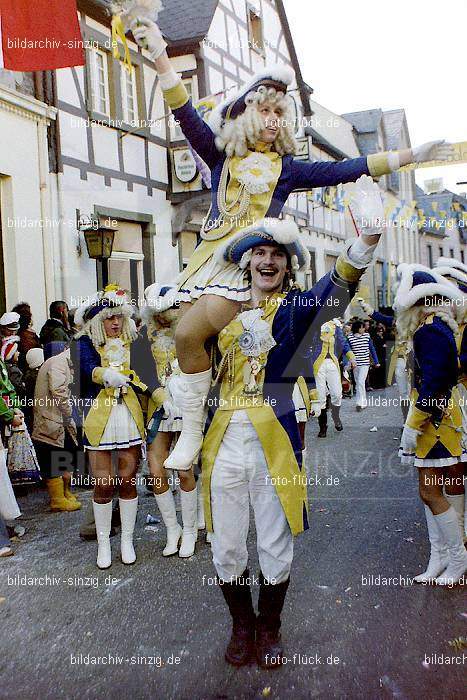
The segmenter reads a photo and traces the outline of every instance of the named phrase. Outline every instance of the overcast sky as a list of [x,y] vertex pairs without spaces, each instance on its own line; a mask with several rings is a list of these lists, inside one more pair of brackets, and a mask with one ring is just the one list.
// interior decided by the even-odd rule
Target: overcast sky
[[[304,79],[314,90],[313,99],[337,114],[374,108],[390,109],[405,108],[412,145],[439,138],[455,141],[467,141],[467,0],[308,0],[284,0],[289,21]],[[456,186],[457,181],[467,181],[467,164],[442,168],[418,170],[416,175],[417,183],[422,186],[425,179],[443,177],[445,187],[456,192],[467,192],[467,185]]]

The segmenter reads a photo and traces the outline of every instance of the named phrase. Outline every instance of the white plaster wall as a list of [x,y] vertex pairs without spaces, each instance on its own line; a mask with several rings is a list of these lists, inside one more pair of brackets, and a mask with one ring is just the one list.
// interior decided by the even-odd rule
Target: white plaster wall
[[126,135],[122,140],[123,153],[124,171],[127,173],[141,176],[145,176],[144,138],[130,135]]
[[[86,296],[96,291],[96,268],[95,261],[88,258],[83,236],[76,231],[76,208],[84,215],[92,214],[95,206],[106,207],[125,211],[151,215],[156,228],[154,239],[156,268],[155,272],[157,281],[166,282],[172,280],[178,273],[178,255],[177,248],[172,248],[171,205],[166,199],[165,192],[154,190],[152,197],[148,196],[146,186],[134,184],[132,192],[128,191],[126,183],[112,178],[112,187],[106,187],[100,175],[88,174],[88,180],[81,180],[76,169],[65,166],[62,183],[64,218],[64,226],[65,270],[57,270],[57,277],[66,272],[66,296],[69,301],[75,300],[80,296]],[[58,258],[60,242],[57,235],[53,244]],[[78,255],[77,246],[81,242],[81,256]]]
[[63,155],[85,161],[89,158],[88,151],[86,123],[83,119],[72,115],[62,110],[60,114],[59,122],[61,146]]
[[0,103],[0,130],[3,144],[14,144],[14,147],[0,149],[0,166],[2,201],[2,229],[7,310],[20,301],[28,301],[31,305],[33,315],[36,320],[42,318],[46,308],[41,215],[37,123],[33,120],[3,109]]
[[[103,126],[94,124],[91,128],[93,141],[94,156],[96,165],[115,170],[119,170],[118,145],[118,139],[121,134],[116,130]],[[130,138],[128,135],[123,140]]]
[[[75,81],[74,81],[71,68],[64,68],[56,70],[57,82],[57,87],[58,99],[76,107],[80,107],[80,101],[78,92]],[[78,67],[75,69],[82,96],[84,93],[84,71],[82,67]]]

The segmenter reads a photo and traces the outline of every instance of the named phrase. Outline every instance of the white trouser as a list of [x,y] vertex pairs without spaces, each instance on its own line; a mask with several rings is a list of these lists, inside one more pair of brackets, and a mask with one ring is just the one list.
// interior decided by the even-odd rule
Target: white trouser
[[354,370],[354,374],[356,385],[356,403],[358,406],[365,407],[367,406],[366,389],[365,384],[369,369],[369,365],[358,365]]
[[251,502],[254,514],[257,537],[257,549],[261,571],[265,578],[280,584],[288,578],[293,557],[293,537],[283,509],[271,480],[263,450],[257,434],[246,413],[237,412],[236,421],[241,413],[243,422],[231,422],[227,428],[214,464],[211,480],[212,517],[214,534],[212,540],[213,563],[220,578],[228,581],[244,572],[248,561],[247,539],[249,527],[249,506]]
[[406,370],[406,359],[401,357],[396,360],[395,375],[396,382],[401,400],[407,400],[409,397],[409,391],[408,374]]
[[295,410],[295,417],[297,422],[307,422],[307,417],[306,406],[303,399],[302,394],[297,383],[295,383],[293,391],[292,398],[294,404]]
[[340,369],[335,364],[331,358],[326,358],[322,363],[315,377],[316,387],[321,405],[321,409],[325,409],[327,391],[329,391],[331,399],[331,403],[336,406],[341,406],[342,400],[342,386]]

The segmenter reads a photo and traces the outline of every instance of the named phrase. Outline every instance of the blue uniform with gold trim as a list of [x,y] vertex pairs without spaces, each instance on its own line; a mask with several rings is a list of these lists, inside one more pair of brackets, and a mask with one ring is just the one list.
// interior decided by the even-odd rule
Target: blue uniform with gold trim
[[[411,407],[406,424],[422,433],[417,440],[416,455],[416,466],[430,466],[432,460],[451,460],[461,455],[462,419],[456,386],[458,381],[458,356],[456,342],[453,330],[438,315],[430,315],[415,332],[413,338],[414,370],[414,387],[411,398]],[[443,466],[439,462],[432,466]]]
[[[188,265],[178,279],[180,292],[193,294],[192,284],[199,291],[195,276],[211,258],[220,240],[234,235],[236,231],[250,225],[262,218],[279,216],[290,194],[297,191],[306,191],[316,187],[330,186],[355,181],[362,175],[377,177],[390,171],[387,153],[374,154],[338,162],[312,162],[300,160],[290,155],[282,156],[273,150],[271,144],[257,143],[243,156],[228,156],[217,148],[215,136],[208,124],[200,116],[193,105],[181,80],[176,86],[164,91],[164,96],[190,144],[211,169],[211,209],[201,232],[202,240],[191,257]],[[241,216],[237,215],[234,208],[243,190],[240,182],[242,169],[246,167],[246,161],[251,177],[256,178],[258,171],[262,171],[268,186],[257,191],[252,190]],[[224,221],[219,206],[219,200],[231,213],[233,221]],[[234,290],[227,285],[223,285],[227,293]],[[228,165],[228,175],[224,182],[225,169]],[[235,287],[235,291],[244,292],[243,288]],[[203,290],[207,286],[204,279]]]
[[[344,312],[356,290],[357,279],[364,271],[352,269],[354,274],[351,282],[344,280],[335,269],[323,277],[310,291],[302,292],[294,290],[284,295],[274,295],[258,306],[263,309],[263,319],[269,323],[276,345],[259,361],[264,363],[260,376],[261,391],[258,397],[245,396],[243,381],[246,358],[239,348],[238,340],[243,330],[241,323],[235,318],[219,335],[219,347],[224,360],[229,354],[232,370],[230,380],[227,371],[222,377],[215,394],[207,403],[210,407],[202,451],[203,485],[205,500],[205,513],[208,530],[212,530],[210,483],[213,467],[225,432],[235,410],[246,410],[260,440],[277,493],[292,533],[296,535],[308,528],[306,476],[302,462],[302,446],[292,396],[295,382],[300,375],[313,382],[310,360],[310,348],[313,336],[318,332],[324,322]],[[339,269],[339,259],[335,267]]]

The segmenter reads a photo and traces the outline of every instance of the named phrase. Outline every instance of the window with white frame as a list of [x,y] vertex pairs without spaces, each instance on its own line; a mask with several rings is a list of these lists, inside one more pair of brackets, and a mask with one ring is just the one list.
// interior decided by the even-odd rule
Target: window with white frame
[[128,124],[136,124],[138,117],[137,89],[136,72],[134,66],[129,71],[122,62],[120,66],[121,88],[122,102],[123,120]]
[[90,79],[91,101],[93,111],[99,112],[101,114],[110,115],[109,85],[108,68],[107,54],[103,51],[99,49],[93,49],[90,53],[91,59],[90,63],[91,71]]

